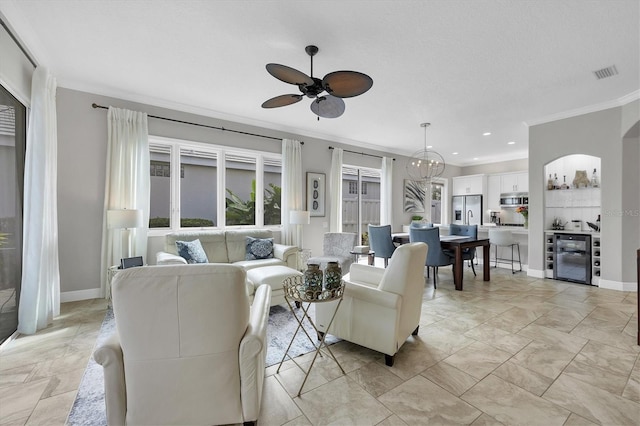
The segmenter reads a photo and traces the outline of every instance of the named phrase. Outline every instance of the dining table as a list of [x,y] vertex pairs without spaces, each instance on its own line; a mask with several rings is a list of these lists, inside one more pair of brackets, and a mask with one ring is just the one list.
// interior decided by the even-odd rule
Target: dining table
[[[462,258],[463,251],[468,248],[472,248],[483,247],[483,281],[490,281],[489,238],[475,238],[467,236],[451,235],[440,235],[440,241],[442,249],[451,250],[454,254],[453,272],[455,289],[459,291],[463,291],[463,271],[464,261]],[[405,244],[410,242],[409,233],[392,233],[393,242],[399,244]]]

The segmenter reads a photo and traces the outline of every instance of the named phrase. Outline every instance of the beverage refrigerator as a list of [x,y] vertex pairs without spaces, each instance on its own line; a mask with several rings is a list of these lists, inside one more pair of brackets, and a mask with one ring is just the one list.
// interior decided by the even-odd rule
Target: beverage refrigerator
[[580,234],[568,234],[556,233],[554,237],[554,279],[591,285],[591,236]]

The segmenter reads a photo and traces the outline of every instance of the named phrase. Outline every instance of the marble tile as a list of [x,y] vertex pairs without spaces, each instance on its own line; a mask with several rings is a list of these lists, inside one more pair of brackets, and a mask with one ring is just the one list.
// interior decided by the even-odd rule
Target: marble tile
[[511,361],[520,366],[544,376],[550,379],[555,379],[572,360],[575,356],[575,354],[556,344],[534,341],[517,354],[511,358]]
[[565,308],[556,308],[536,320],[533,324],[550,328],[565,332],[569,332],[584,319],[585,315],[577,311]]
[[390,416],[381,422],[376,425],[377,426],[409,426],[396,415],[395,414]]
[[640,404],[626,399],[566,375],[562,373],[542,397],[547,400],[565,408],[595,423],[611,425],[630,425],[637,424],[640,413]]
[[259,416],[259,423],[267,425],[281,425],[300,417],[302,413],[291,399],[288,394],[275,377],[271,376],[265,378],[264,386],[262,396],[261,410]]
[[36,366],[36,364],[28,364],[22,366],[11,369],[4,370],[0,375],[0,388],[11,386],[22,383],[26,382],[29,377]]
[[427,345],[419,335],[414,338],[409,338],[395,355],[393,367],[387,367],[384,363],[384,358],[381,358],[377,361],[386,367],[390,372],[404,380],[406,380],[420,373],[445,358],[448,354],[445,352]]
[[505,425],[494,418],[490,416],[485,413],[484,413],[474,421],[471,425],[472,426],[496,426]]
[[409,425],[422,424],[470,424],[481,415],[481,412],[472,406],[421,376],[417,376],[377,398],[378,400],[391,410]]
[[312,424],[343,425],[374,425],[389,417],[392,413],[354,381],[347,377],[341,377],[323,386],[305,393],[293,400]]
[[571,413],[571,414],[563,426],[593,426],[598,425],[582,417],[575,414],[576,413]]
[[[303,415],[300,416],[282,425],[285,426],[312,426],[311,422]],[[258,420],[258,421],[260,425],[261,419]]]
[[517,335],[498,328],[493,327],[486,324],[483,324],[470,330],[464,334],[466,337],[470,337],[474,339],[488,344],[496,348],[512,354],[516,353],[532,341],[530,338]]
[[448,330],[440,329],[436,323],[429,326],[420,328],[419,335],[427,347],[433,348],[447,354],[451,354],[475,342],[474,340],[458,334],[452,333]]
[[515,424],[522,425],[563,425],[570,414],[569,410],[562,408],[515,385],[507,382],[492,374],[488,376],[467,392],[461,396],[461,398],[502,423],[509,425]]
[[486,324],[513,333],[517,332],[539,318],[545,313],[541,312],[537,312],[534,310],[517,307],[514,307],[487,321]]
[[78,388],[85,371],[85,367],[82,368],[68,371],[57,374],[50,377],[49,382],[41,397],[41,398],[45,398],[72,391],[76,391]]
[[48,398],[40,400],[33,411],[26,424],[26,426],[46,426],[56,424],[60,425],[64,424],[75,399],[76,391],[69,391],[71,392],[64,393]]
[[36,406],[43,392],[48,384],[48,380],[44,379],[39,381],[11,386],[0,389],[0,422],[10,422],[30,416],[33,410]]
[[293,397],[297,395],[304,381],[304,386],[302,389],[302,393],[307,392],[328,382],[317,370],[312,369],[305,382],[305,372],[296,366],[280,372],[273,375],[281,384],[288,394]]
[[587,339],[550,328],[541,326],[535,324],[531,324],[521,330],[516,334],[527,337],[540,342],[544,342],[559,346],[570,352],[578,353],[587,342]]
[[623,391],[622,396],[627,399],[640,403],[640,354],[636,360],[636,361],[627,383]]
[[377,362],[371,362],[349,373],[348,376],[361,386],[365,390],[370,394],[375,397],[379,396],[402,383],[404,381],[399,377],[392,373],[384,366]]
[[440,362],[421,373],[422,376],[428,379],[456,396],[460,396],[479,381],[472,376],[444,362]]
[[445,362],[472,376],[477,379],[481,379],[490,373],[504,362],[511,357],[511,354],[493,347],[484,343],[476,342],[445,358]]
[[[635,336],[630,336],[626,333],[598,328],[588,324],[584,321],[571,331],[571,336],[576,336],[595,341],[627,351],[640,352],[640,346],[637,345],[637,340]],[[599,322],[605,324],[607,322]]]
[[553,381],[552,379],[528,369],[510,360],[509,360],[496,369],[492,374],[523,389],[528,391],[535,395],[540,396],[547,390]]

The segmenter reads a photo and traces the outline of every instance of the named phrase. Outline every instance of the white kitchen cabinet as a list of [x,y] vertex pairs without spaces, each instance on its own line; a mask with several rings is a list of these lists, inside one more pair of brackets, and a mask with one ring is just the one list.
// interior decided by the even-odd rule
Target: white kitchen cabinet
[[481,195],[485,194],[486,180],[486,175],[473,175],[456,177],[452,178],[452,187],[453,185],[452,191],[454,196],[459,195]]
[[528,172],[519,172],[515,173],[507,173],[501,175],[501,193],[524,192],[528,192]]
[[486,207],[489,209],[499,211],[500,209],[500,195],[502,191],[501,182],[501,175],[489,175],[487,181],[487,202]]

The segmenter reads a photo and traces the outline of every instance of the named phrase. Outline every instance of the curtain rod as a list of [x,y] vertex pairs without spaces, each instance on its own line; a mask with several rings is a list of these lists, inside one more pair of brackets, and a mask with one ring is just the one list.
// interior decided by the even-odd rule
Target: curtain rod
[[[358,154],[366,156],[369,156],[382,159],[382,158],[386,158],[385,157],[377,155],[365,153],[363,152],[358,152],[345,149],[343,149],[343,152],[353,153],[354,154]],[[336,147],[330,146],[329,145],[328,149],[332,150]],[[396,161],[395,157],[391,159],[394,161]]]
[[[148,117],[157,119],[179,123],[208,128],[225,131],[241,134],[258,137],[281,141],[282,141],[282,138],[275,137],[246,132],[223,128],[225,127],[220,127],[203,124],[180,120],[164,117],[147,114]],[[95,103],[93,103],[91,107],[95,108],[108,109],[109,107],[102,106]],[[299,142],[303,145],[304,145],[304,142]]]

